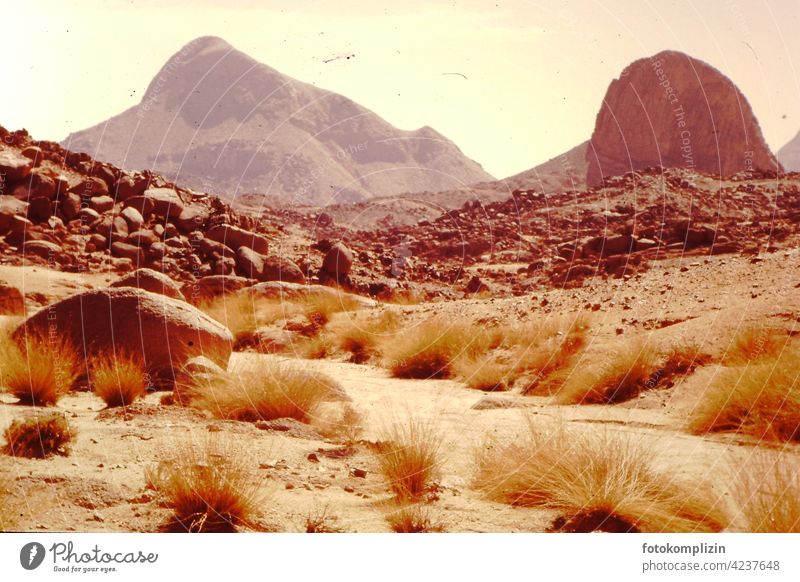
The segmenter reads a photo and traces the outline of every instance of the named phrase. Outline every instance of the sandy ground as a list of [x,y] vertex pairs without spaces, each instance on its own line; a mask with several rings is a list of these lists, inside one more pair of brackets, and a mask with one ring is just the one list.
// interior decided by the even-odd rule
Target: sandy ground
[[[256,529],[271,531],[304,531],[306,517],[325,510],[344,531],[363,532],[390,531],[384,517],[392,509],[391,494],[377,470],[376,456],[370,447],[393,422],[411,417],[433,422],[443,438],[439,499],[430,505],[431,515],[449,531],[544,531],[556,515],[550,510],[516,508],[489,501],[472,487],[475,453],[489,441],[509,442],[524,431],[529,418],[538,423],[566,423],[570,429],[599,435],[602,430],[622,433],[656,451],[660,467],[672,474],[693,479],[718,474],[718,494],[728,496],[729,475],[739,456],[754,448],[746,439],[731,436],[695,437],[684,431],[687,414],[719,368],[709,365],[667,390],[655,390],[632,402],[613,406],[555,406],[545,398],[525,397],[513,393],[483,394],[454,381],[393,379],[385,369],[333,360],[300,361],[298,365],[315,368],[334,377],[364,417],[364,434],[350,455],[337,456],[341,446],[309,432],[260,430],[252,423],[218,421],[186,408],[159,405],[160,393],[151,394],[127,414],[105,410],[102,401],[90,393],[75,393],[62,398],[56,409],[66,412],[77,433],[71,456],[39,461],[0,456],[0,472],[11,478],[13,495],[9,498],[19,516],[18,529],[33,531],[156,531],[170,514],[146,486],[145,469],[176,454],[183,443],[203,443],[208,439],[224,441],[246,464],[263,493]],[[528,320],[566,313],[591,312],[593,320],[586,366],[620,342],[643,336],[661,346],[691,340],[718,356],[725,352],[734,331],[749,323],[766,321],[794,333],[800,313],[800,252],[784,251],[756,259],[727,256],[665,262],[629,280],[598,280],[581,289],[544,291],[528,297],[503,299],[484,298],[402,307],[411,318],[437,313],[477,320]],[[0,277],[29,293],[42,293],[52,298],[106,283],[105,277],[55,273],[42,269],[0,267]],[[0,428],[31,411],[4,394],[0,398]],[[231,358],[234,365],[256,358],[284,359],[278,356],[241,353]],[[354,469],[366,470],[366,478],[353,475]]]

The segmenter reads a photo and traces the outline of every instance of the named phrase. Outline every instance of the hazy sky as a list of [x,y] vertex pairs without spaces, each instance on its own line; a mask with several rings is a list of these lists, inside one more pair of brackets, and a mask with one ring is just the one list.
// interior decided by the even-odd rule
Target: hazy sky
[[[93,0],[0,0],[4,40],[3,89],[0,95],[0,124],[10,128],[26,127],[36,138],[62,140],[69,132],[84,129],[138,103],[149,82],[166,60],[192,38],[209,34],[222,37],[242,51],[292,77],[344,94],[406,130],[430,124],[498,178],[520,172],[559,154],[589,137],[608,83],[631,61],[667,48],[681,50],[710,63],[734,80],[749,100],[774,151],[800,131],[800,0],[590,0],[490,2],[308,0],[287,2],[244,0],[209,1]],[[332,57],[353,53],[355,58],[324,62]]]

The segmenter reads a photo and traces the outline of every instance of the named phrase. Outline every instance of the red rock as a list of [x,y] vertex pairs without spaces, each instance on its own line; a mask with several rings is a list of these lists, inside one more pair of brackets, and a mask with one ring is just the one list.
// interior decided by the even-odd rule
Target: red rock
[[34,166],[33,161],[10,150],[0,151],[0,174],[4,177],[6,184],[17,182],[27,177],[31,172]]

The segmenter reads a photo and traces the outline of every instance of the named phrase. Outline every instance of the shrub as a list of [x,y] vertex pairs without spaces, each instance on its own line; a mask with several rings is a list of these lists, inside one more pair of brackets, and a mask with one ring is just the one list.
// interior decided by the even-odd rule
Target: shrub
[[316,418],[314,424],[321,435],[327,438],[337,440],[349,445],[356,443],[363,432],[363,415],[355,408],[349,404],[345,404],[336,410],[333,416],[329,415],[323,414]]
[[714,381],[702,395],[690,418],[689,431],[699,434],[714,432],[734,432],[770,441],[800,441],[800,359],[800,349],[794,347],[785,351],[775,360],[759,360],[745,367],[727,368],[717,375]]
[[566,531],[696,532],[721,531],[727,524],[727,517],[716,507],[719,502],[708,484],[700,482],[682,483],[669,474],[656,471],[654,454],[642,445],[610,433],[572,434],[561,428],[545,433],[531,423],[527,439],[504,446],[483,449],[478,459],[478,472],[475,485],[492,499],[518,506],[551,508],[563,513],[556,525]]
[[269,420],[281,418],[293,418],[302,422],[309,422],[316,414],[321,402],[341,398],[342,388],[327,375],[290,364],[260,361],[257,365],[223,374],[215,375],[192,389],[191,399],[194,406],[204,409],[221,418],[246,421]]
[[658,379],[654,374],[659,370],[660,359],[656,351],[642,342],[635,342],[623,346],[595,368],[588,365],[569,376],[556,395],[557,402],[569,404],[589,404],[622,402],[636,396],[644,390],[654,387]]
[[772,359],[780,355],[788,339],[783,331],[762,326],[744,328],[734,336],[722,359],[722,363],[727,366],[736,366],[745,365],[753,361],[764,359]]
[[14,420],[4,431],[4,436],[6,443],[3,449],[4,453],[13,456],[31,458],[45,458],[55,455],[68,455],[71,441],[75,435],[75,431],[71,429],[65,416],[61,413],[53,412],[44,414],[36,414],[27,418]]
[[305,533],[343,533],[344,529],[337,524],[338,518],[329,514],[329,506],[320,509],[316,509],[312,511],[306,516],[304,524]]
[[385,433],[378,449],[378,460],[380,469],[390,488],[399,501],[417,500],[429,491],[439,471],[441,438],[434,426],[412,420],[407,423],[398,423]]
[[735,477],[734,497],[738,502],[743,515],[747,532],[760,533],[800,533],[800,461],[797,456],[790,453],[779,455],[763,452],[751,454],[739,467],[738,473]]
[[260,497],[258,486],[252,479],[241,456],[232,451],[225,450],[218,445],[208,442],[205,447],[190,446],[180,447],[174,460],[162,461],[145,474],[149,485],[163,496],[164,503],[174,511],[173,519],[165,528],[170,531],[205,532],[229,532],[241,527],[250,527]]
[[429,513],[428,509],[418,504],[411,504],[402,506],[398,509],[389,513],[386,517],[387,522],[394,533],[429,533],[444,532],[444,528],[441,524],[434,522]]
[[125,354],[118,354],[114,356],[102,356],[94,359],[91,364],[91,375],[94,392],[105,401],[108,407],[128,406],[137,399],[145,395],[147,388],[146,374],[141,358]]
[[78,377],[79,354],[67,340],[55,339],[50,340],[36,336],[29,336],[21,349],[10,337],[0,342],[0,380],[4,388],[19,399],[21,403],[42,406],[55,404],[61,396],[70,390]]
[[338,344],[341,349],[351,354],[351,361],[358,363],[364,363],[379,354],[379,343],[395,332],[401,326],[401,316],[397,311],[385,310],[379,316],[371,318],[365,321],[353,321],[338,332]]

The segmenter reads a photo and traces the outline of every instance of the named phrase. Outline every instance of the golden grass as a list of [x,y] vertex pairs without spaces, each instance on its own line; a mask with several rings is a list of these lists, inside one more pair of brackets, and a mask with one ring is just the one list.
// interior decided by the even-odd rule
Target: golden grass
[[581,369],[573,372],[565,381],[555,396],[557,402],[567,404],[592,404],[621,402],[634,397],[644,390],[654,387],[659,378],[653,375],[659,371],[661,361],[659,353],[642,341],[635,341],[624,345],[612,353],[604,360],[586,358]]
[[91,361],[91,377],[93,390],[95,394],[102,398],[108,407],[128,406],[137,399],[145,395],[147,388],[146,374],[141,358],[122,353],[114,355],[99,356]]
[[340,312],[344,312],[356,310],[362,306],[357,299],[348,294],[310,294],[297,303],[297,309],[301,313],[312,323],[321,328],[327,325],[333,315]]
[[751,362],[764,359],[772,359],[778,356],[786,345],[788,338],[784,331],[764,326],[742,328],[733,338],[722,359],[722,363],[727,366],[738,366],[745,365]]
[[735,476],[736,487],[733,492],[741,510],[747,532],[760,533],[800,533],[800,459],[791,453],[779,454],[765,452],[751,453],[749,458],[738,464],[738,472]]
[[328,333],[320,333],[305,340],[297,344],[297,353],[302,357],[309,359],[323,359],[329,356],[335,350],[335,341]]
[[259,488],[246,466],[246,461],[240,454],[209,441],[203,447],[192,445],[180,446],[175,452],[174,459],[161,461],[158,465],[147,470],[146,477],[148,484],[162,496],[164,504],[174,511],[173,519],[164,528],[170,531],[203,532],[229,532],[241,527],[252,527],[254,516],[260,501]]
[[467,358],[461,358],[456,361],[454,368],[456,375],[461,378],[468,387],[483,391],[504,391],[509,389],[509,366],[499,361],[496,356],[487,354],[482,356]]
[[475,331],[475,327],[468,322],[455,322],[439,317],[434,317],[419,324],[405,329],[394,337],[384,342],[382,351],[386,364],[393,376],[400,378],[426,379],[435,378],[451,378],[454,374],[454,366],[457,358],[477,356],[487,350],[489,335]]
[[760,359],[745,367],[728,368],[719,373],[702,395],[689,420],[689,430],[697,434],[716,432],[733,432],[769,441],[800,441],[800,358],[800,348],[792,345],[773,360]]
[[365,321],[351,321],[336,333],[339,348],[351,354],[351,361],[357,363],[363,363],[380,354],[379,344],[390,338],[400,327],[402,323],[402,316],[396,311],[387,309],[378,315],[369,318]]
[[429,509],[419,504],[405,504],[386,515],[386,520],[394,533],[439,533],[445,531],[443,525],[432,519]]
[[200,382],[188,391],[193,406],[209,411],[220,418],[246,421],[269,420],[281,418],[292,418],[302,422],[309,422],[317,415],[319,407],[324,401],[341,398],[342,388],[330,376],[287,363],[279,363],[260,360],[258,363],[213,376]]
[[313,422],[314,426],[323,437],[341,442],[348,445],[352,445],[358,441],[363,432],[364,416],[354,407],[348,403],[332,411],[324,412],[315,417]]
[[413,501],[418,500],[429,491],[439,473],[441,438],[434,425],[413,420],[402,423],[398,422],[383,435],[377,453],[380,470],[390,488],[398,501]]
[[315,508],[306,515],[304,522],[304,527],[305,533],[344,533],[345,529],[338,525],[338,518],[330,513],[330,507],[326,506],[322,508]]
[[69,454],[70,444],[75,435],[76,431],[70,428],[69,424],[64,414],[55,412],[48,413],[38,413],[23,419],[16,419],[5,429],[3,436],[6,442],[3,448],[5,454],[18,457],[35,458],[45,458],[55,455],[65,456]]
[[71,389],[78,376],[79,356],[74,347],[67,341],[59,338],[28,337],[24,349],[17,345],[9,336],[0,339],[0,383],[6,391],[18,398],[21,403],[42,406],[55,404],[61,397]]
[[542,431],[530,422],[527,438],[504,446],[485,448],[478,455],[478,468],[475,486],[493,500],[519,506],[548,508],[558,510],[570,525],[570,531],[584,531],[679,532],[716,532],[725,528],[729,520],[718,507],[719,497],[708,484],[698,481],[682,483],[671,474],[655,470],[655,454],[644,445],[608,432],[598,432],[590,434],[570,433],[560,427],[548,432]]

